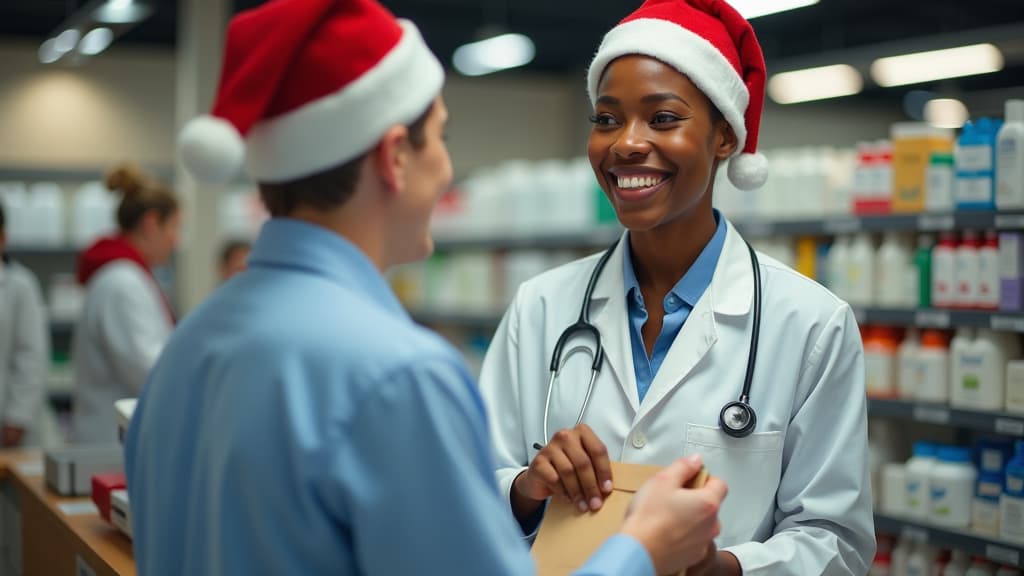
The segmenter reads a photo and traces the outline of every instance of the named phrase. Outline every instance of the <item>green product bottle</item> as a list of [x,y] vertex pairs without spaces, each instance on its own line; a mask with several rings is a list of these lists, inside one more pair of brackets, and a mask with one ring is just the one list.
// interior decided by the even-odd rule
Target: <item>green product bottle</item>
[[914,254],[913,260],[918,282],[917,304],[919,308],[931,308],[931,289],[932,277],[931,254],[933,244],[933,240],[925,234],[918,237],[918,247]]

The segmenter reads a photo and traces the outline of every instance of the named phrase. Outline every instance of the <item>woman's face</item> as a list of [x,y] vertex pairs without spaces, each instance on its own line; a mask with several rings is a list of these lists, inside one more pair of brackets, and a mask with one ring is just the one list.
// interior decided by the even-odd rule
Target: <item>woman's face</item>
[[652,230],[690,214],[699,206],[706,205],[710,214],[710,192],[714,167],[718,161],[728,158],[736,146],[736,140],[725,120],[713,120],[713,109],[707,97],[685,76],[671,67],[651,57],[632,55],[616,59],[607,67],[599,85],[588,149],[589,159],[600,184],[616,211],[619,220],[626,228],[636,231]]

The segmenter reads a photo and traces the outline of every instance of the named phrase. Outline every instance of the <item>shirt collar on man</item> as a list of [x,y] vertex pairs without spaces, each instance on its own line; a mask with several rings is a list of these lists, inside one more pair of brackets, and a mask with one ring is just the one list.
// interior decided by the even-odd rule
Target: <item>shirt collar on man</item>
[[326,228],[295,219],[283,218],[273,218],[265,223],[253,247],[249,262],[250,267],[257,268],[262,266],[297,269],[323,277],[337,284],[357,290],[390,311],[403,316],[407,314],[383,276],[365,253],[349,240]]

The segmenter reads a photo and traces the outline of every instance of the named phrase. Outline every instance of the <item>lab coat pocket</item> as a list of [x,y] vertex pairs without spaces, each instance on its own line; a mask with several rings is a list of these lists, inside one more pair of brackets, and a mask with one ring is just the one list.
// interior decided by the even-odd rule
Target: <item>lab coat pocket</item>
[[774,513],[776,493],[781,476],[783,439],[785,435],[780,431],[754,433],[744,438],[733,438],[716,427],[687,424],[684,454],[700,454],[709,473],[721,479],[727,484],[729,491],[719,514],[722,530],[718,545],[724,547],[750,541],[756,537],[759,528],[768,521],[768,528]]

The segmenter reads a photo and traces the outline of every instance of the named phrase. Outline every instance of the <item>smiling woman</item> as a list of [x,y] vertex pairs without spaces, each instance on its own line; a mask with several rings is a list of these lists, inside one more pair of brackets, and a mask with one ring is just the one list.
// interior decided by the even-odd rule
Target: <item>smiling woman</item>
[[[615,485],[609,461],[665,465],[682,455],[701,454],[710,473],[728,483],[731,492],[720,510],[721,535],[688,574],[804,575],[865,573],[875,550],[867,473],[866,424],[861,342],[850,306],[817,284],[763,254],[754,258],[742,237],[711,204],[716,171],[726,162],[730,181],[741,189],[755,189],[767,178],[767,163],[756,151],[765,81],[764,60],[751,26],[727,4],[718,0],[650,0],[606,35],[588,72],[588,87],[594,108],[587,152],[595,175],[626,231],[606,257],[604,273],[595,275],[596,255],[552,270],[522,284],[498,330],[482,368],[481,387],[491,410],[498,478],[524,531],[536,528],[548,497],[565,498],[583,510],[598,510]],[[573,325],[581,301],[599,335],[604,361],[574,351],[594,349],[592,342],[559,342],[564,329]],[[749,408],[749,427],[724,429],[719,409],[737,403]],[[547,359],[558,346],[570,351],[550,365]],[[588,388],[594,362],[597,375]]]

